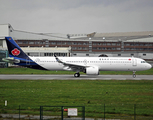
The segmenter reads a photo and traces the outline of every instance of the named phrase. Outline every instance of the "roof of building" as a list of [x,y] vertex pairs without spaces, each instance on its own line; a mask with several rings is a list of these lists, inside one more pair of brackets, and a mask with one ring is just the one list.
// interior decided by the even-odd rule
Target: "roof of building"
[[128,36],[126,37],[131,36],[153,36],[153,31],[143,31],[139,32],[123,32],[109,33],[97,33],[93,36],[96,37],[114,37],[123,36],[121,37]]
[[[12,26],[9,24],[4,24],[3,26],[5,25],[9,27],[6,28],[9,28],[9,32],[10,36],[14,38],[16,40],[42,40],[46,39],[50,40],[65,41],[112,41],[110,42],[115,41],[113,42],[120,41],[136,40],[135,39],[138,41],[140,40],[142,43],[142,41],[146,41],[147,38],[152,38],[148,41],[152,41],[153,43],[153,31],[149,31],[133,32],[123,32],[105,33],[98,33],[94,32],[89,34],[69,34],[51,33],[38,33],[23,31],[18,30],[14,30]],[[4,38],[5,37],[1,38],[4,39]]]
[[108,41],[112,42],[123,41],[130,41],[128,40],[132,41],[136,39],[137,42],[139,42],[139,39],[142,43],[143,41],[146,42],[146,39],[150,41],[151,42],[153,42],[153,31],[145,31],[143,32],[124,32],[108,33],[94,33],[96,32],[86,35],[89,37],[83,38],[78,38],[79,40],[84,39],[82,40],[99,41]]

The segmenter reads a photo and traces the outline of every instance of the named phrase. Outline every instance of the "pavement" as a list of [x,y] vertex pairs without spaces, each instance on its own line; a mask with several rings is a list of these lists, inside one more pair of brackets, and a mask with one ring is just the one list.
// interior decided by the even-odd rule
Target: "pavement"
[[26,75],[19,75],[15,74],[17,75],[0,75],[0,80],[153,80],[153,75],[137,75],[136,78],[132,78],[134,77],[131,75],[100,75],[96,76],[86,75],[82,75],[79,77],[75,77],[72,75],[30,75],[32,74]]

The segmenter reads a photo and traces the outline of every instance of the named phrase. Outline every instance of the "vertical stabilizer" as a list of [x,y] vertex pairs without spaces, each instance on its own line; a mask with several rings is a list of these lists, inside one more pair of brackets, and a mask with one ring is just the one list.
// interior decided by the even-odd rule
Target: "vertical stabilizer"
[[16,57],[20,58],[27,59],[28,57],[22,50],[18,45],[12,38],[13,37],[5,37],[8,49],[9,53],[9,57]]

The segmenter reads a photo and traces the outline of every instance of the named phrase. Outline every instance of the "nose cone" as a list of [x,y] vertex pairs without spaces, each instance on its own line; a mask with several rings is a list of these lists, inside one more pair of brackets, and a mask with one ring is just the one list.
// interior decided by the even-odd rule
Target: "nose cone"
[[152,67],[152,65],[148,63],[147,66],[148,69],[151,69]]

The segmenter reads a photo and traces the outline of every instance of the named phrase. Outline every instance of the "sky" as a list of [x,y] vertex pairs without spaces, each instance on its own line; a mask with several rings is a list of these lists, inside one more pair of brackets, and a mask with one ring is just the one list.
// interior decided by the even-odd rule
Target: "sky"
[[95,32],[100,33],[123,32],[148,31],[153,31],[153,0],[0,0],[0,24],[4,24],[9,23],[15,30],[19,30],[32,32],[43,33],[60,33],[66,34],[89,33]]

